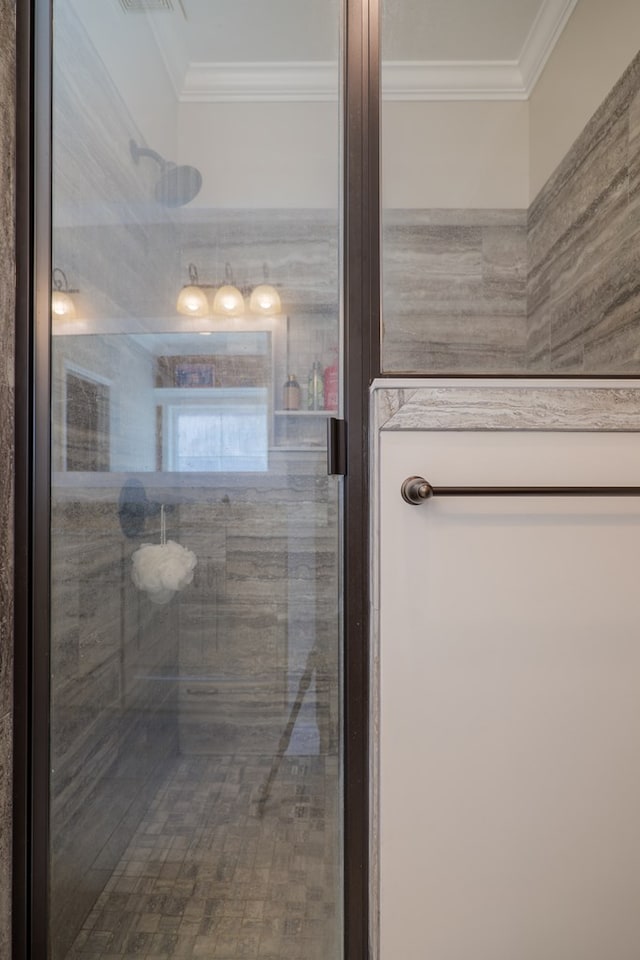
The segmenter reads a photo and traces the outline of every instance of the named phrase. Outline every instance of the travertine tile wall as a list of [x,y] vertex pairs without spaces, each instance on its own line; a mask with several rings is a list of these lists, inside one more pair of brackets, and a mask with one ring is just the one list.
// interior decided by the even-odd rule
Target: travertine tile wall
[[640,309],[640,117],[640,53],[603,103],[529,209],[528,233],[529,369],[536,372],[600,374],[637,374],[640,370],[640,339],[637,322]]
[[53,265],[65,272],[69,285],[80,292],[75,296],[80,332],[108,320],[111,330],[144,329],[144,321],[164,315],[174,306],[179,279],[175,229],[171,210],[156,202],[153,191],[158,177],[158,165],[152,160],[135,164],[130,152],[130,139],[144,143],[144,134],[134,122],[112,78],[100,60],[71,3],[57,3],[54,54],[53,141],[54,188],[53,195]]
[[14,343],[14,222],[14,168],[15,162],[14,107],[15,85],[15,0],[0,0],[0,449],[2,453],[0,460],[0,957],[10,957],[11,903],[12,717],[13,577],[13,435],[14,381],[13,365]]
[[[338,624],[336,609],[338,598],[337,482],[327,477],[323,452],[297,453],[271,450],[267,475],[180,493],[178,515],[181,540],[199,556],[194,584],[180,599],[180,746],[183,754],[271,756],[277,748],[312,647],[317,669],[296,728],[294,750],[325,753],[337,736]],[[338,211],[184,210],[177,230],[184,278],[188,262],[197,263],[201,278],[219,282],[229,261],[239,284],[259,282],[266,262],[270,280],[278,285],[288,326],[273,343],[273,405],[280,408],[282,387],[289,371],[296,374],[303,389],[313,361],[329,366],[338,345],[339,291]],[[296,425],[277,422],[274,445],[296,441],[285,432]],[[301,440],[325,444],[323,422],[314,436]]]
[[177,693],[178,627],[176,606],[159,607],[134,588],[131,578],[131,555],[144,539],[159,540],[159,520],[149,521],[143,535],[127,540],[121,531],[118,514],[119,487],[92,493],[80,483],[53,489],[52,506],[52,625],[51,796],[53,958],[62,958],[129,842],[166,771],[166,763],[177,755]]
[[179,726],[181,754],[272,756],[276,752],[311,651],[314,676],[295,730],[293,752],[324,755],[337,744],[338,718],[338,480],[327,477],[324,456],[316,453],[271,453],[268,473],[223,484],[214,482],[205,488],[178,493],[179,540],[195,552],[199,559],[193,585],[179,598],[180,674]]
[[[119,526],[118,507],[121,480],[111,489],[94,489],[77,473],[55,479],[52,492],[52,701],[51,724],[52,948],[54,960],[63,957],[130,840],[178,749],[177,702],[178,644],[177,607],[156,607],[131,582],[131,555],[143,538],[127,539]],[[178,264],[174,229],[169,215],[154,201],[152,187],[157,171],[154,164],[135,166],[129,151],[129,138],[142,139],[109,75],[104,70],[69,4],[59,4],[57,17],[54,116],[54,264],[65,271],[70,285],[80,290],[77,299],[79,325],[106,320],[125,329],[138,317],[152,317],[175,296]],[[79,350],[77,337],[53,336],[54,470],[62,468],[64,367],[67,362],[112,380],[112,469],[151,470],[155,465],[155,412],[152,401],[153,363],[143,349],[123,338],[85,337]],[[160,538],[157,516],[144,531],[149,540]],[[148,409],[141,410],[141,392],[146,393]]]
[[382,273],[383,309],[382,363],[384,372],[409,373],[521,372],[526,368],[527,322],[526,281],[526,210],[406,210],[384,212]]

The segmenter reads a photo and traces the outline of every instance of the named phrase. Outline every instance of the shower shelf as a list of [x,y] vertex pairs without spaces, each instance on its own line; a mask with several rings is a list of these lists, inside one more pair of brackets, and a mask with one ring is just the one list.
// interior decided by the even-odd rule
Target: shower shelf
[[323,417],[336,416],[336,410],[292,410],[278,409],[273,411],[275,416],[298,417]]
[[329,417],[336,415],[334,410],[293,410],[275,409],[273,423],[274,437],[273,450],[281,452],[318,452],[326,448],[326,422]]

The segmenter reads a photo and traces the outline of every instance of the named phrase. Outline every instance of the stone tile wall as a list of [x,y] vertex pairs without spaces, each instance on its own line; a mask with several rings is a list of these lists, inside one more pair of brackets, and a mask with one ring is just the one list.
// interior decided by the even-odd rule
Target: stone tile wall
[[180,542],[196,552],[198,564],[193,585],[179,598],[180,674],[179,720],[181,753],[271,757],[276,751],[306,667],[313,666],[313,678],[294,732],[293,752],[324,756],[337,743],[339,646],[338,631],[339,576],[337,479],[328,477],[323,454],[271,454],[269,473],[251,478],[217,483],[191,493],[186,503],[184,490],[178,510]]
[[171,312],[174,317],[175,297],[179,282],[175,227],[171,210],[155,201],[153,192],[159,169],[153,161],[135,164],[130,152],[130,139],[144,143],[144,134],[134,122],[111,76],[105,68],[70,2],[57,2],[53,76],[55,95],[53,101],[53,264],[65,272],[70,287],[80,292],[74,297],[77,310],[77,332],[83,333],[108,319],[112,329],[140,330],[139,318],[151,318]]
[[15,118],[15,0],[0,0],[0,323],[0,448],[3,452],[0,462],[0,957],[9,957],[11,934],[12,725],[13,603],[13,499],[14,323],[15,258],[14,239],[15,216],[14,212]]
[[327,477],[322,455],[272,453],[269,472],[234,481],[208,478],[208,486],[166,486],[166,479],[142,474],[150,500],[168,504],[168,536],[194,551],[198,559],[193,583],[164,606],[155,606],[131,584],[131,553],[143,542],[159,542],[158,518],[150,518],[142,535],[129,541],[121,533],[117,513],[118,488],[86,487],[80,477],[74,492],[72,474],[54,492],[53,537],[52,729],[53,957],[62,959],[113,870],[175,756],[254,757],[270,762],[281,742],[306,667],[313,666],[288,754],[324,756],[336,754],[339,692],[337,479]]
[[[69,474],[52,489],[52,708],[51,717],[52,955],[61,960],[124,851],[178,748],[177,710],[178,624],[176,604],[157,607],[135,589],[130,578],[131,554],[142,540],[128,540],[121,531],[117,510],[120,484],[115,477],[113,489],[94,490],[81,474]],[[75,296],[80,330],[105,318],[126,328],[138,317],[154,316],[174,298],[178,279],[175,233],[170,214],[153,200],[154,164],[135,166],[129,151],[129,139],[143,139],[69,4],[57,5],[53,148],[54,176],[54,265],[65,271],[70,286],[81,291]],[[120,395],[111,405],[112,425],[120,446],[111,450],[114,469],[153,469],[155,458],[155,412],[151,398],[142,412],[139,392],[151,395],[153,370],[150,358],[120,338],[84,337],[82,349],[69,350],[72,337],[53,336],[54,404],[53,469],[62,469],[64,363],[73,362],[82,370],[104,372]],[[146,536],[159,538],[158,517]],[[146,439],[134,446],[144,426]],[[134,421],[139,430],[126,431]]]
[[383,224],[383,320],[382,363],[384,372],[411,373],[520,372],[526,369],[527,322],[526,275],[527,265],[526,210],[408,210],[385,212]]
[[[62,958],[128,844],[178,748],[177,725],[178,618],[177,605],[157,606],[135,588],[131,579],[131,555],[143,538],[126,539],[121,530],[118,515],[119,487],[92,495],[66,485],[53,494],[52,617],[51,799],[53,958]],[[144,538],[155,542],[159,537],[158,518],[145,529]]]
[[528,315],[529,319],[528,368],[533,372],[583,374],[637,374],[640,370],[640,338],[637,325],[640,305],[640,53],[602,104],[530,208],[528,223]]

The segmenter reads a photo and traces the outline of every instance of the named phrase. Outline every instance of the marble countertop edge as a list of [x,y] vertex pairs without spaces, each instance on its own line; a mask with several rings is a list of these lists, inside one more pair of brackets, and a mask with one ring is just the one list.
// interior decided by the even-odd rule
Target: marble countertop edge
[[380,379],[371,385],[373,431],[426,430],[481,430],[520,431],[524,430],[640,432],[640,380],[510,380],[492,379],[473,381],[396,378]]

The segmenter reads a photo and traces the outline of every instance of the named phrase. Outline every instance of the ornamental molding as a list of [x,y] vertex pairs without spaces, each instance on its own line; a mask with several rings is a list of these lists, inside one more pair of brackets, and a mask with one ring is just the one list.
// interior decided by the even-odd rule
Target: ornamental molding
[[[383,61],[382,84],[383,98],[387,101],[528,100],[550,55],[576,5],[577,0],[544,0],[517,60],[495,61]],[[185,103],[262,102],[334,102],[338,99],[339,83],[337,62],[328,61],[306,62],[192,62],[177,77],[178,61],[165,50],[163,56],[180,101]]]

